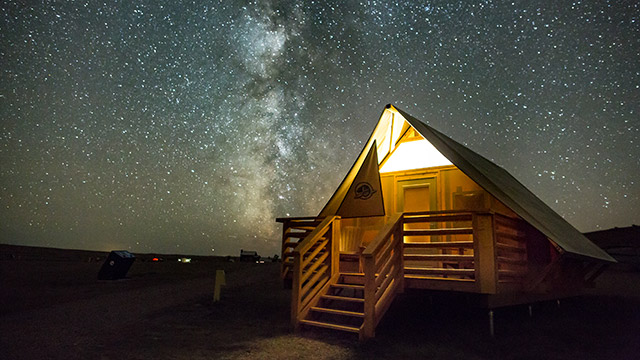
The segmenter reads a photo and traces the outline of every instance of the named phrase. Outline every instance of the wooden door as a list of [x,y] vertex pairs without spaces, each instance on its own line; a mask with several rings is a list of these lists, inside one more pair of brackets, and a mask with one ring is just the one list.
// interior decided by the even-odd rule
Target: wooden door
[[435,177],[421,179],[405,180],[398,181],[397,186],[397,190],[398,198],[396,210],[400,212],[435,211],[437,208],[436,198],[437,200],[436,181]]
[[[408,212],[431,211],[437,210],[437,203],[436,178],[429,178],[419,179],[398,181],[397,190],[398,197],[397,212]],[[421,229],[430,228],[432,224],[426,223],[405,224],[405,229]],[[429,237],[406,237],[404,242],[430,242]]]

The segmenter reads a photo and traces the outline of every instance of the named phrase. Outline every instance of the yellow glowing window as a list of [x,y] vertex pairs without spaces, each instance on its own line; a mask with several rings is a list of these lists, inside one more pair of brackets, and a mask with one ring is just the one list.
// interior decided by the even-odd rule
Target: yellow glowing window
[[431,143],[424,139],[421,140],[401,142],[384,164],[380,170],[381,173],[400,171],[448,165],[452,165],[452,163],[437,150]]

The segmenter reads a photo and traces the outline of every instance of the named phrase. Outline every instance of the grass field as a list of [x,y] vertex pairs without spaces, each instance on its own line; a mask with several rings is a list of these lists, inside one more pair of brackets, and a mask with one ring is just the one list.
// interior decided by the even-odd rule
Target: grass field
[[[97,281],[96,276],[102,262],[88,262],[86,254],[62,261],[50,261],[36,257],[29,260],[4,258],[0,260],[0,359],[352,359],[356,358],[387,359],[638,359],[640,352],[640,273],[625,271],[609,271],[598,280],[598,288],[588,295],[562,300],[559,307],[553,302],[534,304],[531,318],[525,305],[501,309],[495,312],[496,338],[488,337],[486,310],[468,308],[462,303],[410,291],[397,299],[378,328],[375,339],[365,344],[358,344],[356,336],[329,331],[307,330],[295,335],[289,329],[289,291],[282,288],[279,278],[279,264],[230,263],[220,258],[201,258],[190,264],[182,264],[169,258],[164,262],[136,261],[125,280]],[[212,303],[213,281],[217,269],[225,269],[227,280],[220,303]]]

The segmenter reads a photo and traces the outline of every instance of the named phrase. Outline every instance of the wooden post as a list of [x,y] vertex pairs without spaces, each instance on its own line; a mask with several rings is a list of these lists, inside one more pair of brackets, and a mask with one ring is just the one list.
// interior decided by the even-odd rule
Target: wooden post
[[225,274],[224,270],[216,270],[215,282],[214,287],[214,291],[213,302],[217,302],[220,301],[221,292],[221,288],[222,286],[226,286],[226,281]]
[[376,289],[375,282],[375,255],[367,255],[364,259],[364,315],[363,332],[360,336],[361,340],[366,340],[375,336],[375,328],[376,322],[375,305],[376,301],[375,296]]
[[294,251],[293,258],[294,256],[292,271],[293,271],[292,288],[291,316],[291,324],[294,331],[298,331],[299,327],[299,314],[301,303],[300,295],[301,289],[301,285],[300,281],[302,277],[302,256],[298,253]]
[[284,279],[287,270],[286,255],[286,251],[285,242],[287,241],[287,237],[291,223],[289,220],[287,220],[283,222],[282,244],[281,242],[281,277]]
[[328,245],[331,250],[330,259],[330,273],[331,279],[339,271],[339,267],[340,259],[339,253],[341,238],[340,233],[341,235],[341,222],[340,217],[336,216],[332,223],[331,244]]
[[479,292],[484,293],[493,294],[497,293],[497,265],[494,227],[493,224],[493,215],[488,213],[474,214],[472,220],[473,230],[475,273],[475,281]]
[[399,258],[399,262],[398,260],[399,266],[398,289],[398,293],[404,293],[405,288],[404,273],[404,242],[403,227],[403,223],[404,222],[400,221],[396,230],[394,234],[394,238],[398,237],[397,238],[397,247],[395,251],[397,251]]

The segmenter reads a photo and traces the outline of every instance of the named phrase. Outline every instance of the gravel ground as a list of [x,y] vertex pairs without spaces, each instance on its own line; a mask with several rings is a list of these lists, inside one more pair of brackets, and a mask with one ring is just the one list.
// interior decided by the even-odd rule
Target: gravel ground
[[[220,258],[190,264],[135,262],[126,280],[96,281],[101,263],[0,260],[0,359],[342,359],[364,358],[385,359],[636,359],[640,349],[640,273],[625,271],[609,271],[598,280],[598,289],[585,296],[563,300],[559,308],[555,302],[533,304],[533,317],[529,317],[526,305],[496,310],[496,338],[492,339],[487,336],[486,311],[426,300],[422,293],[408,292],[396,300],[377,330],[376,338],[365,344],[358,344],[356,336],[327,331],[306,331],[293,335],[289,329],[289,291],[281,288],[278,263],[257,264],[229,263]],[[228,278],[220,302],[212,303],[213,281],[217,269],[224,269]]]

